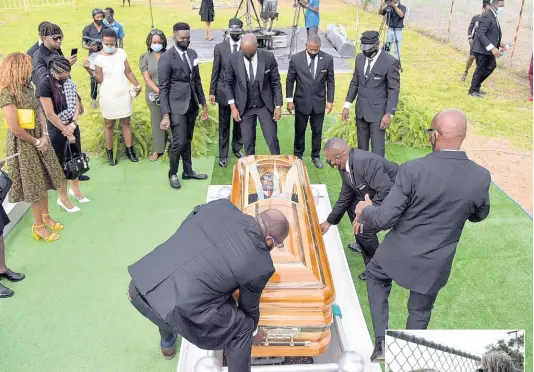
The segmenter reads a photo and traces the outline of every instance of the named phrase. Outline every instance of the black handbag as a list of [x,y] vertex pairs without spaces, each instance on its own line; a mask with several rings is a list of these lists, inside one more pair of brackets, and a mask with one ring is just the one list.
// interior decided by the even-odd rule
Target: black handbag
[[4,170],[0,170],[0,203],[2,203],[5,199],[11,187],[12,183],[12,181],[9,176]]
[[80,151],[75,143],[70,143],[67,141],[65,145],[64,154],[64,172],[66,179],[71,180],[75,180],[79,178],[79,176],[89,171],[89,157],[84,153],[80,152]]

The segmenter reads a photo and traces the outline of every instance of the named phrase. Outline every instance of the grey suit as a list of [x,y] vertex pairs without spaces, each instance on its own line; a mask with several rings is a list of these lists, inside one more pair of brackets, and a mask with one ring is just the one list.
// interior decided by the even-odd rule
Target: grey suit
[[[364,150],[355,149],[351,149],[349,156],[349,169],[345,170],[340,170],[340,175],[342,179],[342,187],[337,201],[327,219],[331,225],[337,225],[340,221],[345,213],[348,212],[351,223],[354,217],[354,208],[359,201],[363,200],[367,193],[372,200],[374,205],[380,205],[389,192],[394,182],[397,173],[398,165],[389,161],[382,157]],[[372,259],[379,245],[377,235],[377,230],[367,230],[355,237],[362,249],[362,255],[366,266]]]
[[380,130],[381,119],[387,113],[394,115],[396,111],[399,98],[400,86],[400,67],[399,62],[396,58],[385,52],[381,52],[373,66],[367,79],[364,72],[366,58],[362,53],[356,56],[356,65],[346,98],[346,102],[352,103],[357,95],[356,110],[356,118],[358,142],[358,149],[369,151],[369,140],[371,143],[373,152],[381,156],[385,156],[385,130]]
[[438,292],[448,281],[456,249],[466,221],[480,222],[488,216],[490,209],[489,189],[491,178],[489,171],[468,159],[464,151],[436,151],[422,158],[413,160],[403,164],[399,167],[395,183],[390,192],[379,207],[372,206],[364,209],[360,217],[365,229],[390,230],[367,267],[367,280],[369,300],[376,339],[384,336],[388,319],[388,308],[387,301],[393,280],[401,286],[410,290],[410,298],[408,304],[409,315],[407,323],[407,329],[425,329],[430,321],[431,311]]
[[[252,334],[259,321],[259,305],[261,293],[275,270],[270,253],[264,242],[264,237],[258,224],[254,218],[243,213],[226,199],[212,202],[195,208],[173,236],[139,261],[128,268],[133,284],[145,303],[159,321],[155,322],[158,327],[177,333],[201,349],[212,350],[226,349],[230,372],[249,372],[252,343]],[[238,288],[240,292],[237,306],[232,295]]]

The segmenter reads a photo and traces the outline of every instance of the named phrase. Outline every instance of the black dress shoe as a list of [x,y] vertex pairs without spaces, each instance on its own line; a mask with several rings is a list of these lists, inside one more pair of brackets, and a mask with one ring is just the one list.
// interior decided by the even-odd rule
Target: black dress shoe
[[480,90],[478,92],[483,95],[486,95],[488,93],[486,91]]
[[0,285],[0,298],[4,298],[11,297],[14,293],[12,290],[6,287],[1,284]]
[[182,173],[182,179],[187,180],[187,179],[191,179],[202,180],[207,179],[207,174],[200,174],[193,171],[192,173]]
[[117,163],[117,162],[114,158],[113,150],[106,150],[107,154],[108,161],[111,166],[115,166]]
[[374,363],[384,363],[385,361],[385,341],[381,341],[380,343],[375,345],[373,352],[370,358],[371,362]]
[[171,346],[173,347],[165,348],[161,347],[161,350],[163,355],[166,360],[170,360],[174,358],[176,354],[176,346]]
[[480,98],[484,98],[484,96],[479,92],[473,92],[469,93],[469,95],[475,97]]
[[321,158],[312,158],[312,160],[315,166],[319,169],[323,168],[323,165],[320,159]]
[[130,161],[131,160],[133,162],[138,162],[138,158],[137,158],[133,148],[133,146],[131,147],[126,147],[126,154]]
[[5,278],[8,280],[12,282],[17,282],[23,280],[25,277],[25,275],[21,273],[16,273],[9,269],[6,269],[8,270],[4,273],[0,273],[0,280],[1,278]]
[[236,151],[238,152],[233,151],[233,154],[238,158],[242,158],[244,156],[242,152],[240,151]]
[[169,180],[170,186],[174,189],[179,189],[181,188],[181,184],[180,183],[177,175],[171,175],[170,177],[169,175]]
[[358,242],[355,241],[348,244],[347,248],[353,252],[357,253],[361,253],[361,248],[358,243]]
[[90,180],[90,177],[86,175],[80,175],[78,179],[80,181],[86,181]]
[[358,278],[362,281],[366,281],[366,274],[367,273],[363,272],[362,273],[358,275]]
[[226,168],[228,164],[227,162],[227,158],[221,158],[219,162],[219,165],[224,168]]

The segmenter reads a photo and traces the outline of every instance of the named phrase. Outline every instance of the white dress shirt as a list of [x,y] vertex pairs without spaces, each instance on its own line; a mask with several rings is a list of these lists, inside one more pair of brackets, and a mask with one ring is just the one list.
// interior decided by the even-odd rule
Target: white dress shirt
[[354,180],[352,179],[352,175],[350,171],[349,160],[349,158],[347,158],[346,166],[345,170],[349,175],[351,181],[354,185]]
[[[258,63],[257,52],[252,59],[251,59],[254,77],[255,80],[257,76],[256,74],[257,72],[257,67]],[[250,75],[249,70],[249,60],[243,56],[243,61],[245,66],[247,77],[247,82]],[[228,103],[230,105],[235,103],[235,100],[229,100]]]
[[[368,62],[371,60],[368,58],[367,57],[364,65],[364,74],[367,69],[368,64],[371,63],[370,72],[371,73],[376,62],[382,51],[379,47],[378,53],[372,58],[371,62]],[[345,108],[350,108],[350,107],[352,103],[350,102],[345,102],[344,107]]]
[[175,45],[175,49],[177,50],[179,54],[181,59],[183,60],[183,55],[185,54],[187,62],[188,62],[191,71],[193,70],[191,62],[187,53],[185,52],[187,51],[183,51],[180,49]]
[[[314,72],[313,77],[316,77],[317,75],[317,68],[319,56],[317,55],[314,59],[314,63],[313,70]],[[306,68],[308,69],[308,67],[311,61],[311,58],[308,52],[306,52],[307,64]],[[293,102],[293,98],[291,97],[287,97],[286,99],[287,103],[291,103]]]

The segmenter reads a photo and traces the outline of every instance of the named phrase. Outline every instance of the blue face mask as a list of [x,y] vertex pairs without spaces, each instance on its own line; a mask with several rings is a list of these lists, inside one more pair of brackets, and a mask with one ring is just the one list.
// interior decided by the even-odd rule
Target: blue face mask
[[503,15],[504,11],[504,7],[497,7],[497,14],[499,15]]
[[111,54],[115,53],[116,47],[112,47],[104,46],[103,49],[106,53]]
[[159,52],[163,49],[163,45],[161,44],[151,44],[151,49],[155,52]]

